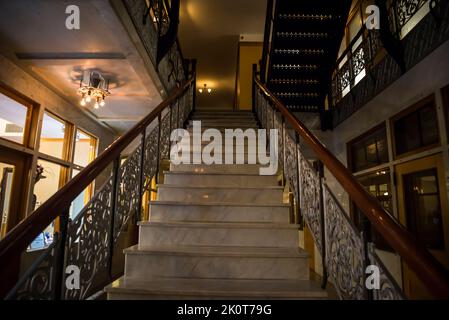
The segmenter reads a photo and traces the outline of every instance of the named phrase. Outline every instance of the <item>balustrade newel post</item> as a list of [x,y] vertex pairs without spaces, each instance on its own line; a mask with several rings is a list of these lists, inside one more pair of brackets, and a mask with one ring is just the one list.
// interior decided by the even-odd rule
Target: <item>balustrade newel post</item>
[[59,250],[57,250],[54,275],[55,275],[54,282],[54,300],[63,300],[63,296],[64,292],[63,286],[65,275],[66,248],[67,233],[69,222],[69,210],[67,207],[59,217],[59,234],[56,235],[57,238],[53,241],[59,241]]
[[115,219],[115,215],[117,208],[117,202],[120,180],[120,156],[114,160],[112,174],[112,180],[111,203],[111,216],[109,232],[109,243],[108,264],[108,268],[109,276],[111,281],[113,280],[112,267],[112,263],[114,251],[114,237]]

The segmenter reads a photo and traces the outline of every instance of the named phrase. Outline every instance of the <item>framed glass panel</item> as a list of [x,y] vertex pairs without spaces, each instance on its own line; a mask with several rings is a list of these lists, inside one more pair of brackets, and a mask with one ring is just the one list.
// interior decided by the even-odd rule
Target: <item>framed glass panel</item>
[[24,143],[28,112],[29,112],[29,107],[19,102],[0,92],[0,137],[20,144]]
[[[389,169],[385,169],[362,176],[356,178],[364,188],[381,203],[384,209],[391,213],[393,209],[392,206],[392,196],[390,174]],[[379,233],[375,229],[374,227],[371,227],[371,238],[378,249],[393,251],[392,249]],[[363,223],[364,215],[354,203],[353,205],[353,211],[355,214],[353,215],[354,221],[359,230],[363,230]]]
[[67,125],[64,121],[54,116],[49,113],[45,112],[44,114],[41,133],[39,150],[40,152],[60,159],[64,159],[65,152],[67,144],[67,138],[68,134]]
[[81,130],[77,129],[76,134],[74,153],[74,164],[84,167],[86,166],[95,159],[97,151],[97,139]]
[[[92,194],[93,184],[91,184],[77,196],[73,202],[72,202],[69,213],[71,219],[73,219],[77,217],[77,216],[85,206],[90,200],[92,196]],[[78,173],[79,175],[80,171],[75,169],[73,169],[71,178],[74,178]]]
[[415,151],[417,152],[424,148],[439,144],[439,129],[437,116],[433,98],[432,99],[426,98],[426,99],[402,113],[392,119],[394,134],[395,155],[398,156]]
[[382,164],[388,162],[389,157],[388,155],[387,140],[386,129],[384,125],[382,126],[371,130],[367,133],[349,143],[348,144],[348,160],[353,171],[354,172],[365,170]]
[[405,175],[403,175],[405,192],[404,191],[406,210],[407,227],[413,234],[429,248],[434,249],[445,249],[443,226],[437,170],[436,168]]
[[[67,168],[57,164],[39,159],[38,162],[37,174],[33,192],[33,201],[31,211],[35,210],[52,196],[63,186],[66,181],[66,176]],[[41,236],[37,238],[35,242],[30,249],[40,249],[40,245],[46,246],[50,245],[53,240],[54,229],[54,225],[53,223],[46,228]]]

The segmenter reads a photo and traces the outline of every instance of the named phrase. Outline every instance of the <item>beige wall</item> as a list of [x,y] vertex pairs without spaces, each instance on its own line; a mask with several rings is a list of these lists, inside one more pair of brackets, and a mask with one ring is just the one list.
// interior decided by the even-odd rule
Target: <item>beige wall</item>
[[239,42],[239,53],[238,76],[238,84],[237,93],[238,105],[238,109],[246,110],[250,110],[252,105],[252,64],[258,64],[262,56],[262,51],[263,43],[259,42]]

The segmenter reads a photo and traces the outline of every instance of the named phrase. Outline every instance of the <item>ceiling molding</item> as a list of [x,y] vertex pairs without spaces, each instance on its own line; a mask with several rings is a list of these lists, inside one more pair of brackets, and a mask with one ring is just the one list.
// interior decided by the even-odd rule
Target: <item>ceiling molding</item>
[[127,58],[124,54],[117,52],[34,52],[15,52],[17,59],[22,60],[122,60]]

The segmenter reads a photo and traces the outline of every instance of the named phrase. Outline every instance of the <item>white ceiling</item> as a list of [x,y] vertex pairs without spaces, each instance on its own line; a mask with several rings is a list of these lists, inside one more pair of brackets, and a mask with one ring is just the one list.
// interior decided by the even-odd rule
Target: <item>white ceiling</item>
[[198,59],[197,86],[203,86],[204,82],[214,89],[212,95],[198,95],[197,100],[198,108],[232,108],[234,96],[237,66],[237,57],[239,37],[242,34],[263,34],[266,14],[266,0],[182,0],[180,17],[179,36],[181,46],[184,56]]
[[[160,103],[162,97],[145,69],[143,62],[108,0],[15,0],[13,1],[2,1],[0,5],[0,49],[3,54],[14,60],[74,104],[90,113],[120,133],[127,130]],[[99,70],[105,77],[110,79],[111,96],[106,99],[106,106],[98,110],[93,109],[92,105],[84,107],[79,106],[80,97],[76,94],[81,73],[85,69]],[[65,10],[68,5],[78,5],[80,9],[81,25],[80,30],[69,30],[64,27],[67,16]]]

